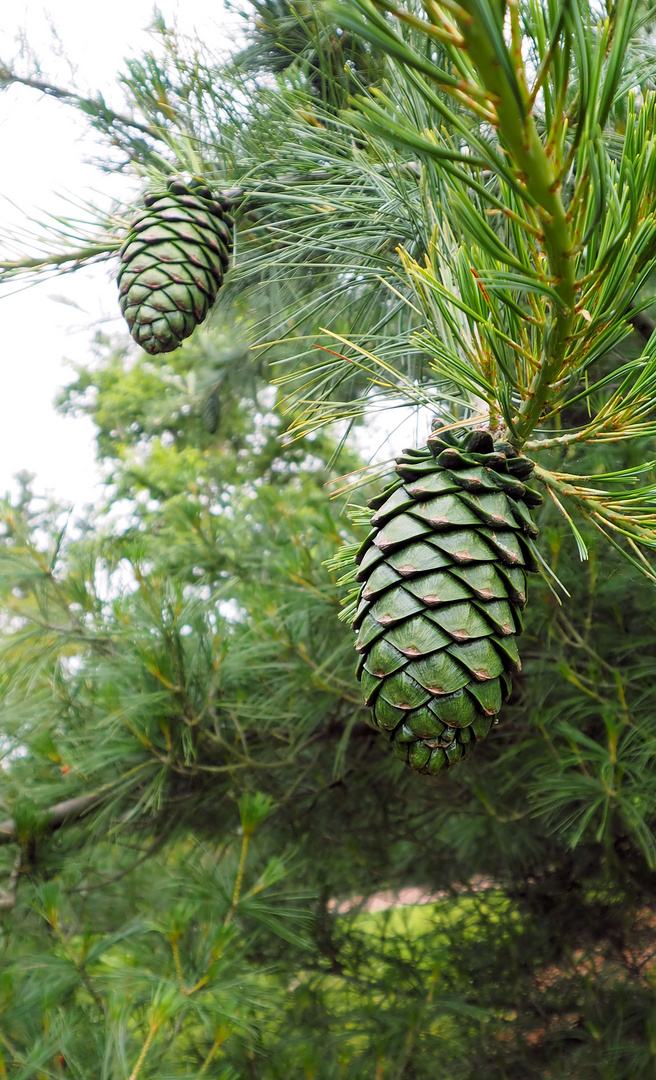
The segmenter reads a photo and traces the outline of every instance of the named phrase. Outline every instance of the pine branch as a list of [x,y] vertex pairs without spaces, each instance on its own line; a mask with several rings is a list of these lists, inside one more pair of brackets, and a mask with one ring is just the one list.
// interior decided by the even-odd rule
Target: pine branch
[[[44,812],[39,826],[45,831],[54,832],[66,825],[75,823],[84,817],[92,810],[98,807],[102,801],[103,797],[99,792],[88,795],[75,797],[57,804]],[[0,845],[7,844],[20,840],[19,830],[13,818],[0,822]]]
[[60,272],[66,269],[73,269],[102,257],[108,257],[116,252],[120,246],[120,240],[101,244],[91,245],[65,252],[53,253],[48,253],[41,256],[26,257],[16,260],[8,260],[0,261],[0,271],[4,271],[7,277],[25,271],[53,269]]
[[6,67],[0,64],[0,86],[21,85],[40,92],[48,96],[71,105],[80,109],[89,115],[101,117],[108,125],[117,122],[126,128],[131,128],[158,140],[162,140],[162,129],[152,125],[144,124],[124,114],[119,113],[108,107],[102,98],[88,98],[72,90],[61,87],[44,80],[28,76],[20,76]]
[[[641,467],[590,476],[576,476],[549,471],[536,465],[535,474],[546,486],[555,504],[566,519],[575,539],[582,559],[587,559],[587,547],[578,529],[555,492],[575,505],[587,520],[637,569],[652,581],[656,583],[656,569],[640,549],[645,548],[649,552],[656,550],[656,484],[650,484],[639,488],[614,490],[607,486],[631,482],[635,485],[641,474],[653,470],[655,462],[647,462]],[[606,488],[589,486],[592,481],[596,484],[606,483]]]
[[23,862],[23,849],[19,848],[15,860],[14,865],[10,874],[7,889],[0,892],[0,917],[13,909],[16,903],[20,881]]

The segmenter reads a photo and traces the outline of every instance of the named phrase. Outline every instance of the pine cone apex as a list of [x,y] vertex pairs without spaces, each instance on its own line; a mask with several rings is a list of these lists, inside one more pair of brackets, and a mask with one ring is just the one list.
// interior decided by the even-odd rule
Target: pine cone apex
[[[468,429],[459,440],[457,432],[449,431],[434,432],[427,437],[427,444],[436,460],[444,467],[464,467],[465,462],[472,465],[482,465],[495,471],[502,476],[507,475],[523,483],[534,473],[534,463],[514,447],[506,440],[494,440],[492,435],[487,429]],[[515,490],[515,497],[524,499],[530,507],[534,507],[543,503],[543,498],[538,491],[531,489],[521,490],[506,483],[505,489],[509,495]]]

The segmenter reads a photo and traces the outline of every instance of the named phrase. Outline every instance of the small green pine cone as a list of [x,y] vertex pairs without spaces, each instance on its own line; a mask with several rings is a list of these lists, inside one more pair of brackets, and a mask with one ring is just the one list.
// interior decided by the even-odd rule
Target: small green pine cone
[[201,416],[204,427],[209,434],[215,434],[219,427],[221,412],[220,399],[217,387],[213,387],[203,400],[201,411]]
[[531,549],[538,532],[529,512],[543,497],[524,484],[534,465],[507,443],[494,443],[490,433],[477,429],[459,438],[451,433],[430,436],[426,448],[406,451],[397,460],[397,479],[368,504],[374,509],[371,532],[356,555],[357,580],[362,582],[353,626],[357,631],[358,675],[376,726],[393,742],[395,754],[417,771],[435,774],[469,755],[474,743],[485,738],[512,686],[512,673],[521,670],[516,637],[522,631],[521,610],[527,602],[526,572],[538,569]]
[[120,263],[117,278],[121,309],[134,340],[151,355],[172,351],[204,320],[213,305],[229,264],[232,242],[233,221],[229,214],[230,201],[221,195],[214,195],[201,180],[186,180],[177,177],[169,180],[164,189],[147,194],[144,198],[145,207],[132,222],[119,253]]

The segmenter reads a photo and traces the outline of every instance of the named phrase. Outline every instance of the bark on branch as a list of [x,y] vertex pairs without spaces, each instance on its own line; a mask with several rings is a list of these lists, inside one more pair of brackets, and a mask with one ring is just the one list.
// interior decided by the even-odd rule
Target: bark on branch
[[[45,812],[43,822],[43,828],[47,831],[52,832],[56,831],[64,825],[72,823],[78,820],[102,801],[102,795],[98,793],[93,793],[88,795],[80,796],[58,803]],[[8,819],[0,823],[0,844],[6,844],[14,842],[19,838],[16,824],[13,819]]]

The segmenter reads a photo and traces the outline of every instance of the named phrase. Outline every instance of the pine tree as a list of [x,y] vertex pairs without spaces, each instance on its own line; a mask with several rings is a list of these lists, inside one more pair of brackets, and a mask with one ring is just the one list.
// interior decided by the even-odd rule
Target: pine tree
[[[416,7],[348,0],[315,18],[280,4],[281,35],[258,23],[248,59],[221,67],[162,28],[160,51],[128,65],[124,115],[71,96],[130,163],[154,179],[188,172],[236,199],[237,256],[209,326],[172,353],[148,358],[105,340],[61,400],[63,410],[92,415],[113,497],[130,501],[129,525],[100,513],[73,529],[28,489],[3,507],[1,548],[3,777],[0,1073],[20,1076],[337,1078],[652,1077],[654,1069],[655,715],[652,611],[654,360],[649,315],[655,213],[653,60],[648,11],[623,1],[602,17],[593,6],[498,5],[490,0]],[[390,467],[365,467],[348,439],[373,411],[412,405],[446,442],[474,428],[530,458],[545,501],[535,512],[544,576],[533,583],[520,644],[523,663],[497,726],[470,758],[438,776],[418,776],[396,759],[372,725],[354,673],[353,634],[338,610]],[[37,276],[117,253],[134,211],[127,207],[86,237],[69,230],[70,246],[3,262],[6,278]],[[334,45],[346,33],[359,62],[337,72]],[[431,902],[374,910],[368,900],[419,895]],[[294,60],[284,66],[270,40],[293,42]],[[374,501],[348,521],[343,501]],[[213,394],[220,398],[220,424],[206,423]]]

